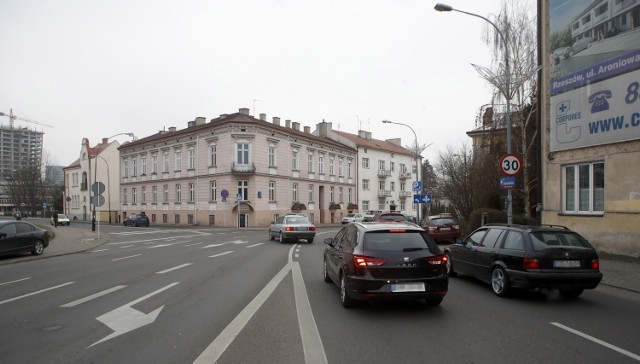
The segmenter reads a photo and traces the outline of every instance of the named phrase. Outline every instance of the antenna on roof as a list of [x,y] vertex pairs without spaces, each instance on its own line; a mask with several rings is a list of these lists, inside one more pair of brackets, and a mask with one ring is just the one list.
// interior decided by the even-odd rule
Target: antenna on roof
[[264,100],[253,99],[253,113],[254,117],[256,115],[255,110],[255,104],[258,100],[258,102],[262,102]]

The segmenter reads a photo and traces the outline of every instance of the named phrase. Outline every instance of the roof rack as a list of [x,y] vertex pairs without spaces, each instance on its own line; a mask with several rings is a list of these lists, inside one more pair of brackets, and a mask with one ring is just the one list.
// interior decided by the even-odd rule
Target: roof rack
[[539,227],[556,228],[561,228],[565,230],[572,230],[567,227],[562,225],[552,224],[540,224]]

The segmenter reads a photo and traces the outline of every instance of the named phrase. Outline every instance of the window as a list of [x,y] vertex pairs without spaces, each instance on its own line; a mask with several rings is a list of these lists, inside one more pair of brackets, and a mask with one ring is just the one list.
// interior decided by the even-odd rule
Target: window
[[370,186],[370,181],[367,179],[363,179],[362,182],[362,189],[366,191],[368,191],[370,189],[369,184]]
[[217,181],[210,181],[210,201],[214,202],[217,201]]
[[180,203],[181,201],[181,184],[176,184],[175,187],[175,194],[176,192],[175,198],[175,202]]
[[176,171],[180,171],[181,169],[181,152],[180,150],[176,150],[175,153],[175,169]]
[[362,168],[367,169],[369,169],[369,158],[362,158]]
[[152,158],[152,173],[157,173],[158,169],[158,159],[157,155],[153,155]]
[[146,157],[142,157],[144,158],[141,158],[141,173],[142,175],[146,175],[147,171],[147,168]]
[[269,167],[276,167],[276,149],[275,145],[271,144],[270,143],[268,150],[268,159]]
[[395,182],[391,181],[390,184],[390,189],[391,191],[395,191]]
[[341,203],[342,203],[344,202],[344,198],[343,187],[339,187],[339,194],[338,196],[339,200],[337,200]]
[[275,187],[276,189],[276,185],[275,181],[269,181],[269,201],[275,201],[276,199],[276,192]]
[[241,165],[246,165],[250,164],[249,159],[249,143],[245,142],[241,142],[236,144],[236,164]]
[[379,185],[378,189],[384,191],[385,189],[385,181],[379,181]]
[[132,197],[132,204],[136,204],[137,202],[137,192],[135,187],[133,187],[132,189],[131,187]]
[[504,231],[503,229],[489,229],[483,241],[482,240],[482,245],[488,248],[492,248],[494,247],[499,248],[500,246],[501,238]]
[[395,171],[395,164],[394,162],[390,162],[390,171],[393,172]]
[[195,149],[192,148],[188,150],[188,169],[195,169],[196,157],[195,153]]
[[348,188],[348,202],[351,203],[352,203],[352,188]]
[[369,206],[369,201],[367,200],[363,200],[362,203],[362,211],[368,211],[370,209]]
[[308,193],[308,200],[309,202],[313,202],[314,200],[314,186],[313,184],[309,184]]
[[300,201],[298,199],[298,185],[297,183],[293,183],[292,186],[292,198],[294,202]]
[[351,178],[352,176],[352,161],[350,161],[348,162],[347,173],[347,177]]
[[402,211],[406,210],[406,204],[404,200],[400,200],[400,211]]
[[127,188],[123,188],[123,197],[122,195],[123,204],[127,204],[128,202],[128,195]]
[[309,153],[308,158],[308,172],[311,173],[314,171],[313,167],[314,161],[313,154],[311,153]]
[[216,144],[211,144],[209,147],[209,164],[211,167],[215,167],[217,164],[217,148]]
[[146,186],[142,186],[141,189],[141,203],[145,204],[146,202]]
[[180,215],[178,214],[177,213],[174,217],[175,224],[180,224]]
[[189,192],[189,202],[195,202],[196,200],[196,196],[195,183],[190,183],[188,184]]
[[292,150],[292,168],[293,170],[297,170],[299,169],[298,164],[298,150],[294,150],[296,149]]
[[132,176],[137,176],[137,161],[138,160],[134,159],[132,161]]
[[385,170],[385,166],[386,164],[384,160],[379,160],[378,163],[379,163],[378,168],[380,170]]
[[335,198],[335,193],[334,186],[330,186],[330,200],[331,202],[335,202],[334,196]]
[[522,234],[518,232],[513,231],[509,231],[505,239],[504,245],[504,249],[517,250],[524,250],[524,238]]
[[168,216],[167,214],[163,214],[162,217],[162,221],[163,223],[167,223],[168,221]]
[[318,169],[318,173],[323,174],[324,172],[324,156],[319,156]]
[[125,178],[129,176],[129,164],[127,160],[125,160],[123,164],[123,177],[125,177]]
[[239,180],[237,183],[237,192],[240,196],[240,200],[248,200],[248,180]]
[[168,184],[165,184],[163,187],[163,202],[167,203],[169,198],[169,194],[168,190],[169,190]]
[[339,161],[338,170],[338,174],[339,176],[343,176],[344,175],[343,170],[344,166],[344,162],[341,158]]
[[168,152],[164,152],[163,155],[163,172],[168,172],[169,170],[169,156]]
[[157,203],[157,186],[153,185],[155,186],[152,186],[152,203]]
[[604,162],[587,164],[571,165],[563,167],[563,177],[564,181],[563,186],[564,201],[563,211],[569,213],[597,213],[604,212]]
[[330,157],[329,162],[329,174],[331,175],[335,175],[334,166],[335,162],[335,158],[334,157]]

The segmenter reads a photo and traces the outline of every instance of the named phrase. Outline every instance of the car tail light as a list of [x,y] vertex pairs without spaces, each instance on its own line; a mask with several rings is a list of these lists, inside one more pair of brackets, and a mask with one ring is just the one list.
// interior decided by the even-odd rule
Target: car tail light
[[353,257],[354,263],[357,267],[366,267],[379,266],[383,265],[386,261],[383,259],[374,258],[370,257],[362,256],[355,256]]
[[316,231],[316,227],[314,226],[312,226],[307,229],[310,231]]
[[597,258],[593,259],[592,258],[591,264],[591,268],[595,270],[599,270],[599,259]]
[[294,231],[295,229],[296,228],[287,226],[286,228],[285,226],[285,231]]
[[448,256],[444,255],[439,255],[441,256],[437,256],[426,258],[426,260],[429,264],[434,265],[445,265],[448,260]]
[[529,258],[525,257],[523,263],[523,268],[528,269],[540,269],[540,264],[538,259],[533,258]]

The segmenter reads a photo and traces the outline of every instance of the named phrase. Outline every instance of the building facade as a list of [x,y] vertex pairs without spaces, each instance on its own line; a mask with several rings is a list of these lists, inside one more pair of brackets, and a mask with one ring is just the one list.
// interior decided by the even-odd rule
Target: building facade
[[223,115],[208,122],[202,117],[188,123],[187,128],[179,130],[175,127],[121,146],[120,151],[120,206],[123,218],[133,213],[146,213],[154,225],[164,224],[233,227],[267,226],[279,216],[291,212],[305,213],[314,224],[338,222],[348,209],[349,204],[357,204],[355,168],[357,150],[353,147],[311,134],[310,126],[300,129],[300,124],[286,119],[283,126],[277,116],[269,123],[263,113],[259,119],[249,115],[249,109],[243,108],[237,114]]
[[118,148],[120,145],[118,141],[109,142],[108,138],[103,138],[101,143],[91,147],[88,139],[83,137],[79,158],[64,169],[64,212],[71,220],[92,221],[94,206],[92,202],[92,185],[96,182],[105,189],[99,191],[101,196],[95,207],[96,221],[104,223],[114,223],[120,221],[120,205],[119,182],[120,173]]

